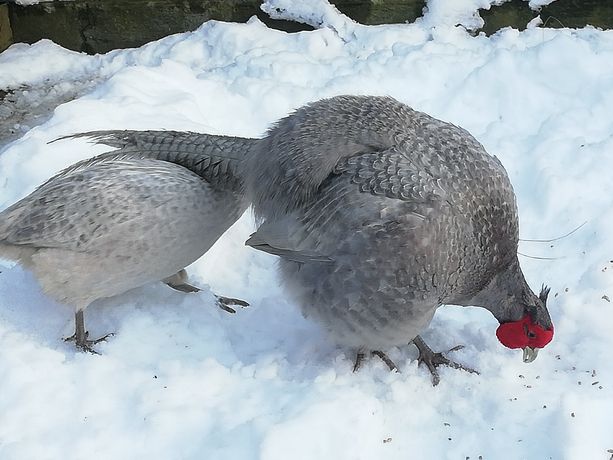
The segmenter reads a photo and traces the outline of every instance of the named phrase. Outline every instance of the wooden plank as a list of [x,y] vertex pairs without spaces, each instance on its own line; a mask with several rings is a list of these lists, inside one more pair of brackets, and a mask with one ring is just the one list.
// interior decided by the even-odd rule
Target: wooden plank
[[13,42],[12,32],[9,19],[8,8],[7,4],[0,4],[0,53],[10,46]]
[[[101,53],[117,48],[137,47],[170,34],[193,30],[206,21],[212,19],[226,21],[243,22],[255,14],[268,26],[291,32],[311,28],[294,22],[272,20],[260,10],[261,0],[75,0],[68,2],[63,1],[24,6],[9,3],[10,22],[15,42],[33,43],[43,38],[48,38],[65,47],[90,53]],[[547,22],[547,27],[582,27],[588,24],[603,28],[613,28],[613,0],[557,0],[541,10],[541,18]],[[422,15],[426,0],[332,0],[339,10],[362,24],[376,24],[412,22]],[[502,28],[510,26],[522,30],[538,13],[530,10],[525,0],[513,0],[480,12],[485,21],[484,31],[489,35]]]
[[289,31],[306,30],[311,28],[296,23],[284,21],[273,21],[259,9],[261,0],[74,0],[76,1],[46,3],[24,6],[9,4],[10,17],[15,41],[29,43],[33,43],[43,38],[47,38],[69,49],[91,53],[103,53],[112,49],[136,47],[171,34],[193,30],[210,19],[225,21],[244,22],[255,15],[269,25]]
[[613,0],[558,0],[541,8],[539,12],[529,9],[528,2],[521,0],[512,0],[501,5],[492,7],[489,11],[483,9],[480,13],[485,22],[484,32],[489,35],[504,27],[511,26],[520,30],[525,29],[528,22],[539,15],[547,28],[559,28],[563,27],[574,28],[580,28],[590,25],[604,29],[613,29]]

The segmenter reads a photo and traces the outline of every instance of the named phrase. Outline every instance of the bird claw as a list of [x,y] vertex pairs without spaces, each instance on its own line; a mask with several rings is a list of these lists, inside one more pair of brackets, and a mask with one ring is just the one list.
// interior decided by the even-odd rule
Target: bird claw
[[162,282],[163,282],[173,289],[181,292],[190,293],[199,292],[201,289],[188,283],[187,281],[188,275],[185,269],[180,270],[180,271],[173,275],[163,279]]
[[[440,376],[436,367],[443,365],[462,370],[471,373],[479,374],[479,372],[471,368],[451,360],[443,355],[441,352],[433,352],[423,340],[418,335],[413,341],[419,351],[418,364],[425,364],[431,373],[433,386],[437,386],[440,382]],[[452,348],[447,352],[452,352],[464,348],[463,344]]]
[[463,345],[458,345],[454,347],[453,347],[447,351],[447,353],[454,352],[462,349],[466,347]]
[[75,342],[75,346],[82,351],[97,355],[101,354],[95,350],[93,346],[101,342],[105,341],[110,337],[116,335],[113,333],[109,333],[97,339],[91,340],[88,339],[90,333],[86,330],[84,338],[78,338],[76,333],[71,336],[63,339],[66,342]]
[[189,293],[193,293],[201,291],[201,289],[188,283],[183,282],[181,283],[176,284],[168,282],[166,282],[167,285],[173,289],[174,289],[181,292]]
[[418,359],[418,364],[425,364],[428,368],[432,375],[433,386],[440,384],[440,376],[437,370],[437,366],[445,365],[457,369],[463,370],[472,373],[479,374],[479,372],[471,368],[451,360],[443,355],[443,353],[438,352],[431,355],[424,356],[420,355]]
[[244,307],[248,307],[249,303],[239,299],[234,298],[230,298],[216,295],[216,302],[219,308],[230,313],[236,313],[235,309],[231,307],[231,305]]
[[371,354],[379,357],[388,367],[391,372],[395,371],[399,373],[400,372],[398,368],[394,362],[383,352],[381,351],[376,350],[371,352]]
[[[392,371],[400,372],[398,368],[394,362],[383,352],[378,350],[374,350],[370,354],[380,358],[388,367]],[[365,358],[365,353],[359,351],[356,355],[356,359],[354,364],[353,371],[354,373],[358,371],[362,363]]]
[[353,368],[352,372],[354,373],[358,371],[360,368],[363,361],[365,357],[365,354],[362,352],[358,352],[356,355],[356,357]]
[[[178,274],[163,280],[168,286],[175,290],[187,293],[195,293],[201,291],[201,289],[186,282],[185,281],[187,275],[183,269]],[[215,295],[217,306],[223,310],[230,313],[236,313],[235,309],[231,307],[237,305],[243,307],[249,306],[249,303],[239,299]]]

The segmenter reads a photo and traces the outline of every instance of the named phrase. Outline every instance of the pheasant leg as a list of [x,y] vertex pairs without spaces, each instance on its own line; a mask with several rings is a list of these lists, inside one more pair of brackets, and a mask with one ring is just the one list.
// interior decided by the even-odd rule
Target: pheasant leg
[[377,356],[387,365],[390,371],[394,371],[399,372],[399,370],[395,363],[383,352],[381,351],[375,350],[371,352],[372,355]]
[[362,352],[360,351],[356,353],[356,358],[354,363],[353,370],[354,373],[358,371],[360,368],[363,361],[365,357],[365,354]]
[[239,299],[226,297],[217,295],[215,295],[217,301],[217,305],[222,309],[230,313],[236,313],[236,310],[230,306],[237,306],[245,307],[249,306],[249,303]]
[[[472,373],[480,374],[477,371],[471,368],[455,362],[447,358],[441,352],[435,352],[424,342],[422,338],[418,335],[411,341],[415,344],[419,351],[418,363],[420,364],[424,363],[428,368],[432,376],[432,382],[434,387],[440,383],[440,376],[437,370],[437,366],[444,365],[449,366],[456,369],[460,369]],[[462,346],[455,346],[447,352],[456,351],[464,347]]]
[[[199,292],[201,289],[186,282],[187,276],[186,270],[182,269],[178,273],[163,280],[169,287],[182,292],[190,293]],[[249,303],[239,299],[216,295],[215,295],[218,307],[230,313],[236,313],[235,309],[231,307],[237,305],[243,307],[249,306]]]
[[[388,367],[391,371],[395,371],[399,372],[398,368],[392,360],[382,351],[375,350],[371,352],[371,355],[379,357]],[[354,363],[353,372],[357,372],[360,368],[362,363],[365,358],[365,352],[359,351],[356,355],[356,359]]]
[[82,351],[94,354],[100,354],[93,349],[93,345],[105,341],[109,337],[114,335],[112,332],[94,340],[88,340],[89,332],[85,330],[83,310],[80,310],[75,313],[75,333],[71,336],[64,339],[65,342],[71,341],[75,342],[75,346]]
[[184,268],[176,274],[166,278],[162,281],[172,288],[179,291],[188,293],[199,292],[200,288],[194,286],[188,283],[187,282],[187,273]]

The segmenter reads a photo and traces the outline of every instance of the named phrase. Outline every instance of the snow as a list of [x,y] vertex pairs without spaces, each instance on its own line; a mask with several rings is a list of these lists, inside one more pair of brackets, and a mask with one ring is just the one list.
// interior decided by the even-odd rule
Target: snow
[[[188,268],[192,283],[212,289],[187,296],[157,282],[100,302],[85,312],[92,337],[115,331],[109,342],[98,345],[99,356],[79,353],[59,338],[73,333],[72,310],[45,297],[30,273],[6,261],[0,267],[0,459],[148,458],[153,459],[406,459],[608,458],[613,447],[610,419],[613,408],[613,371],[609,354],[613,346],[613,180],[613,32],[593,29],[504,29],[491,37],[469,35],[455,20],[476,18],[475,8],[491,2],[431,0],[426,17],[407,25],[366,27],[349,20],[324,3],[285,2],[286,15],[321,24],[318,30],[293,34],[271,30],[254,18],[245,25],[209,21],[194,32],[171,36],[136,49],[91,56],[70,52],[47,41],[13,46],[0,55],[0,87],[62,85],[83,96],[58,106],[41,124],[26,129],[0,153],[0,209],[10,205],[65,166],[106,150],[81,140],[47,143],[63,135],[97,129],[174,129],[260,137],[271,123],[303,103],[338,94],[387,94],[431,115],[464,126],[505,164],[517,193],[523,238],[553,238],[587,223],[568,237],[548,243],[521,242],[520,252],[555,260],[520,259],[529,282],[536,291],[544,281],[552,286],[549,305],[556,329],[554,340],[531,365],[522,364],[520,352],[504,349],[495,338],[496,321],[486,310],[442,306],[424,337],[439,351],[464,343],[455,359],[479,369],[480,375],[442,368],[440,386],[432,388],[427,370],[416,365],[413,346],[387,350],[402,372],[391,374],[379,359],[369,359],[358,373],[351,373],[353,354],[326,341],[318,326],[304,319],[279,287],[275,258],[249,249],[242,244],[254,227],[250,215],[245,215],[204,257]],[[232,315],[215,308],[211,292],[247,299],[251,306]]]
[[529,7],[534,10],[538,10],[544,6],[546,6],[554,2],[556,0],[529,0]]
[[528,29],[535,28],[542,25],[543,23],[542,19],[539,14],[537,16],[528,22],[526,26]]

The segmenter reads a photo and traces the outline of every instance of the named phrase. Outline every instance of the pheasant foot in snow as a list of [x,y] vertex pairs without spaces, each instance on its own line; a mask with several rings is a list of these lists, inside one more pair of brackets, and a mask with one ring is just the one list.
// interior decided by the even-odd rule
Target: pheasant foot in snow
[[371,354],[379,357],[388,367],[390,371],[394,371],[399,372],[399,370],[395,363],[383,352],[381,351],[376,350],[371,352]]
[[[182,292],[190,293],[199,292],[201,289],[186,282],[187,276],[187,272],[183,269],[176,274],[163,280],[169,287]],[[249,303],[239,299],[216,295],[215,296],[217,300],[216,302],[219,308],[230,313],[236,313],[235,309],[231,307],[237,305],[243,307],[249,306]]]
[[233,298],[224,297],[224,296],[215,295],[217,301],[217,305],[222,309],[230,313],[236,313],[236,310],[229,305],[245,307],[249,306],[249,303],[239,299]]
[[93,354],[100,354],[92,348],[92,346],[104,341],[109,337],[115,335],[112,333],[107,334],[97,339],[89,340],[89,332],[85,330],[83,312],[82,310],[75,313],[75,333],[71,336],[64,339],[65,342],[73,341],[78,349]]
[[[389,367],[390,371],[394,371],[399,372],[399,370],[395,363],[383,352],[378,350],[371,351],[371,355],[377,356]],[[365,357],[365,353],[360,351],[356,355],[356,359],[354,363],[353,372],[357,372],[361,366],[362,363]]]
[[185,269],[182,269],[174,275],[161,280],[170,287],[178,291],[189,293],[198,292],[202,289],[187,283],[187,273]]
[[[435,352],[424,342],[422,338],[418,335],[411,341],[415,344],[419,351],[418,364],[424,363],[427,366],[431,373],[433,386],[437,386],[440,381],[440,377],[436,367],[442,365],[446,365],[455,369],[460,369],[472,373],[478,374],[480,373],[471,368],[455,362],[447,358],[440,352]],[[456,351],[464,347],[461,345],[451,348],[448,352]]]
[[188,283],[183,282],[179,284],[172,284],[167,282],[166,284],[170,287],[178,291],[188,293],[192,293],[199,292],[201,289]]

